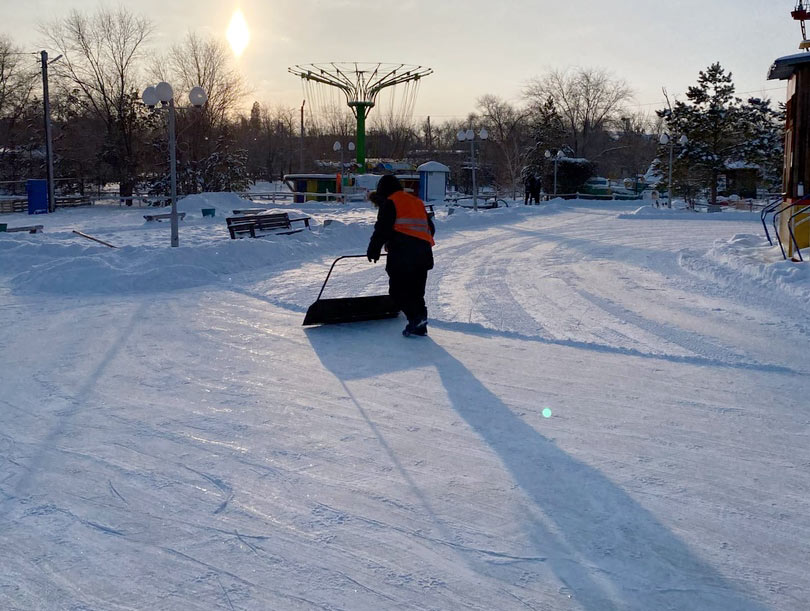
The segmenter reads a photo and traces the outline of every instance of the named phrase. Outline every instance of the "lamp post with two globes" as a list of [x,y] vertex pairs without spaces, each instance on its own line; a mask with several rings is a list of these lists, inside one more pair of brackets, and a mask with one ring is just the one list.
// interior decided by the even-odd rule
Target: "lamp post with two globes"
[[[168,131],[170,166],[171,198],[171,247],[179,247],[179,235],[178,218],[176,202],[177,198],[176,163],[176,115],[173,90],[170,84],[166,82],[161,82],[154,86],[150,86],[145,89],[142,95],[142,100],[147,107],[154,108],[160,103],[161,110],[165,109],[168,113]],[[194,107],[202,107],[208,99],[207,93],[202,87],[196,86],[189,93],[189,100]]]
[[[460,142],[466,141],[470,141],[471,161],[472,182],[473,202],[473,207],[474,211],[478,211],[477,196],[476,169],[475,152],[475,139],[476,135],[473,129],[472,129],[458,131],[457,137]],[[488,139],[488,132],[485,128],[481,128],[477,135],[480,140],[483,141]]]
[[[344,168],[343,147],[340,141],[336,141],[333,145],[333,150],[340,153],[340,170],[335,179],[342,181],[343,174]],[[350,141],[347,146],[349,151],[355,151],[355,145],[353,141]],[[342,184],[336,182],[336,191],[342,194],[343,193]],[[346,201],[344,196],[344,203]]]

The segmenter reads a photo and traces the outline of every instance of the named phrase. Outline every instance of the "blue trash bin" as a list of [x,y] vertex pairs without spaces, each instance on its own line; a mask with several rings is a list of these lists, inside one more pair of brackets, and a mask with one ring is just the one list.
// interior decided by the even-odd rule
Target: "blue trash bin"
[[49,212],[48,205],[48,185],[47,180],[41,179],[29,179],[26,184],[28,203],[28,214],[40,214]]

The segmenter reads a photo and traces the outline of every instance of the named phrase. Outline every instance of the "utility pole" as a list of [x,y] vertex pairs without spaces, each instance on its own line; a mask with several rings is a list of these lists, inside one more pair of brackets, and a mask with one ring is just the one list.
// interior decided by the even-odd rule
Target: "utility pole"
[[177,208],[177,192],[176,169],[176,114],[173,96],[168,103],[168,125],[170,165],[171,203],[171,215],[170,219],[171,229],[171,247],[179,247],[179,228]]
[[300,111],[300,134],[299,157],[299,172],[303,174],[303,157],[304,135],[304,110],[306,99],[304,99]]
[[475,151],[474,142],[474,138],[470,138],[471,157],[472,179],[473,203],[473,209],[476,213],[478,210],[478,198],[477,193],[476,170]]
[[45,142],[47,163],[48,210],[50,214],[55,211],[54,176],[52,139],[50,109],[48,82],[48,52],[42,49],[41,55],[43,90]]

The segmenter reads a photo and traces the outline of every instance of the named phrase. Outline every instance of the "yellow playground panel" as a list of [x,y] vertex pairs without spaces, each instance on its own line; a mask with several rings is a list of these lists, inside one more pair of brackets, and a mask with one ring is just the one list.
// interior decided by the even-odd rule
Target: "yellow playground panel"
[[[796,246],[801,249],[810,248],[810,201],[806,208],[801,205],[779,216],[779,234],[782,245],[789,258],[793,257],[796,253]],[[785,204],[791,203],[787,200]]]

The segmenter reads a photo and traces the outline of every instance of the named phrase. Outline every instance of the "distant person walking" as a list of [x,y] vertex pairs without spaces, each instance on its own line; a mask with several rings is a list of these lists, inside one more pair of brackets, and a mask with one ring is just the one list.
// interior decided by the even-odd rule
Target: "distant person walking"
[[536,187],[536,177],[532,174],[526,174],[524,177],[524,205],[528,205],[533,196],[534,191]]
[[428,215],[422,200],[404,191],[398,179],[392,175],[386,175],[380,178],[376,190],[368,196],[378,209],[377,221],[367,251],[368,261],[377,263],[384,246],[387,252],[386,271],[389,277],[389,294],[408,319],[408,324],[402,332],[404,336],[427,336],[427,310],[424,297],[428,271],[434,267],[432,251],[435,228],[432,220]]
[[536,175],[532,175],[532,180],[530,192],[531,198],[534,204],[540,204],[540,195],[542,188],[542,179]]

